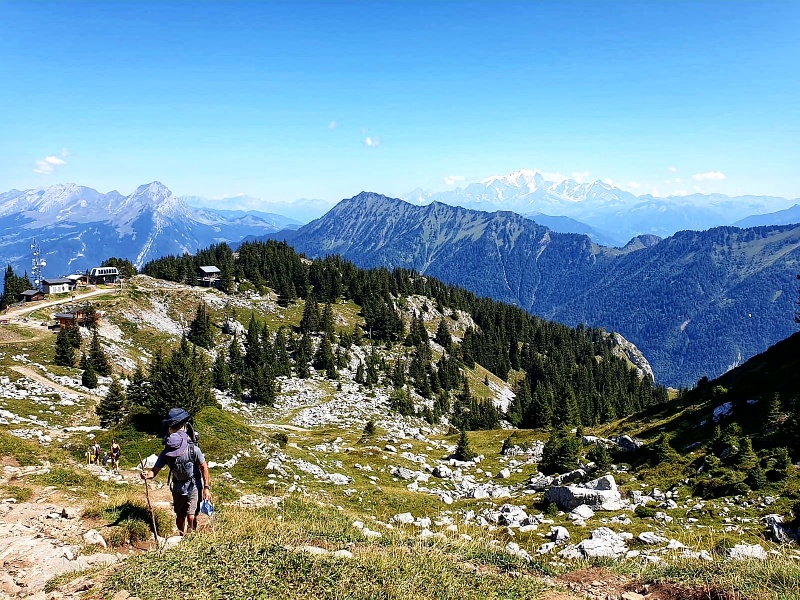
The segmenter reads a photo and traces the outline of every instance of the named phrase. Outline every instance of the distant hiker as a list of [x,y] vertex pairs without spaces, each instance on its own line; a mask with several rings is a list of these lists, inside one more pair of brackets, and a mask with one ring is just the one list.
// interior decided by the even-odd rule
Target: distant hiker
[[[165,439],[165,447],[158,457],[152,469],[141,474],[143,480],[153,479],[165,465],[169,466],[174,509],[176,517],[176,525],[182,535],[195,530],[197,525],[197,516],[200,511],[200,496],[204,500],[210,500],[211,496],[209,471],[204,455],[195,442],[197,437],[193,434],[191,440],[186,430],[190,416],[184,409],[172,408],[163,422],[169,433]],[[197,490],[203,490],[201,495]]]
[[110,449],[110,455],[111,465],[113,470],[117,470],[119,467],[119,463],[121,455],[121,448],[119,444],[116,440],[113,440]]
[[100,464],[101,460],[102,452],[102,448],[96,441],[93,447],[94,463],[96,464]]

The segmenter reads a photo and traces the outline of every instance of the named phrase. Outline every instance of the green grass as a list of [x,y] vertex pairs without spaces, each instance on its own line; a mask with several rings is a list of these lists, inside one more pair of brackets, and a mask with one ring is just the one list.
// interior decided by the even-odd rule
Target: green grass
[[[518,561],[495,561],[489,554],[480,575],[464,563],[483,559],[475,553],[462,553],[462,546],[454,543],[420,543],[396,530],[390,537],[392,552],[386,552],[387,538],[367,543],[351,524],[352,515],[300,499],[288,501],[280,508],[249,511],[227,510],[221,513],[215,531],[187,538],[177,550],[161,553],[150,553],[131,558],[104,585],[104,594],[124,589],[142,598],[257,599],[265,598],[386,599],[516,599],[540,597],[544,584],[532,577],[511,577],[508,572],[524,570],[525,566]],[[314,545],[331,550],[350,548],[355,558],[337,559],[329,555],[317,557],[293,550],[301,545]]]
[[0,487],[0,492],[3,498],[13,498],[17,500],[17,502],[26,502],[31,499],[33,492],[30,488],[16,485],[7,485]]

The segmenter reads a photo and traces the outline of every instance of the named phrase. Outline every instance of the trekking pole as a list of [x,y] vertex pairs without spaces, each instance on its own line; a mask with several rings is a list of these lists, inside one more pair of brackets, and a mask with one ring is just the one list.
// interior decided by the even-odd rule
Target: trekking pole
[[[144,478],[146,497],[147,503],[151,518],[156,549],[159,549],[159,543],[158,539],[156,522],[154,514],[149,496],[149,487],[148,480]],[[140,459],[140,466],[143,473],[144,471],[144,462],[142,458],[141,453],[137,452]]]

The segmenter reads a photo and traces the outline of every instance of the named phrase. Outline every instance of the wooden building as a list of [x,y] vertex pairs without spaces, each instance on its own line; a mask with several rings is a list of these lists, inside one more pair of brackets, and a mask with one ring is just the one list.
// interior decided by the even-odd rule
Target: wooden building
[[20,295],[20,299],[25,302],[30,302],[39,300],[43,300],[45,296],[44,292],[39,290],[32,289],[23,291]]
[[201,285],[205,285],[209,287],[217,287],[221,272],[219,268],[215,266],[200,266],[198,269],[198,281]]

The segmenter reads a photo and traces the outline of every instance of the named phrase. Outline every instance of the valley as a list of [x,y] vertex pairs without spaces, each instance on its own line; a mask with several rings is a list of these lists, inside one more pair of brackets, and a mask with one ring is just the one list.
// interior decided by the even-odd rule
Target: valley
[[[557,428],[516,429],[508,420],[516,401],[521,371],[504,372],[502,364],[463,363],[463,345],[482,319],[465,296],[459,309],[410,289],[391,296],[408,333],[423,323],[435,358],[454,352],[472,396],[503,411],[494,429],[467,424],[465,433],[473,457],[458,457],[460,432],[452,427],[456,412],[431,420],[412,374],[403,386],[392,382],[394,366],[412,357],[402,338],[346,341],[358,329],[378,335],[365,304],[352,300],[352,282],[362,277],[345,264],[329,262],[306,273],[324,282],[332,272],[343,273],[344,296],[329,304],[335,331],[336,376],[312,365],[299,377],[296,350],[292,352],[291,375],[276,375],[273,401],[254,402],[232,390],[214,389],[211,403],[199,407],[193,419],[210,466],[217,516],[197,534],[183,539],[172,536],[167,491],[162,477],[152,489],[162,542],[177,548],[155,552],[137,462],[161,450],[160,438],[143,406],[127,405],[128,417],[110,429],[100,428],[94,412],[113,380],[102,375],[94,391],[82,386],[80,369],[53,365],[55,334],[23,336],[48,319],[57,306],[34,306],[20,337],[0,348],[0,457],[3,461],[1,534],[10,544],[4,555],[8,571],[0,583],[11,598],[35,593],[52,598],[162,597],[179,580],[184,593],[203,598],[302,597],[471,598],[790,598],[797,585],[798,548],[785,537],[800,483],[796,471],[756,488],[698,496],[705,482],[692,466],[712,455],[713,426],[741,419],[754,439],[760,439],[751,403],[757,391],[732,396],[739,382],[728,381],[731,391],[697,389],[685,397],[647,406],[641,411],[562,430],[575,457],[571,466],[545,466]],[[97,326],[102,348],[131,396],[135,366],[147,367],[158,350],[176,352],[200,305],[208,306],[213,343],[205,354],[210,365],[227,354],[233,337],[222,330],[238,331],[247,353],[253,320],[299,345],[310,295],[287,302],[274,288],[249,286],[243,278],[234,294],[138,275],[120,292],[101,290],[91,300],[104,315]],[[82,463],[86,448],[97,440],[105,448],[115,437],[124,448],[120,473]],[[789,394],[797,383],[785,382],[786,401],[777,418],[788,427],[794,410]],[[440,321],[448,324],[454,343],[450,350],[434,341]],[[321,331],[308,334],[317,351],[329,335]],[[765,403],[773,382],[765,379],[758,403]],[[399,404],[398,389],[404,389],[412,408]],[[32,551],[41,560],[45,570],[31,566]],[[745,477],[718,464],[727,477]],[[82,331],[84,352],[93,334]],[[284,262],[272,259],[275,278]],[[35,552],[24,540],[39,540]],[[663,442],[666,430],[676,442]]]

